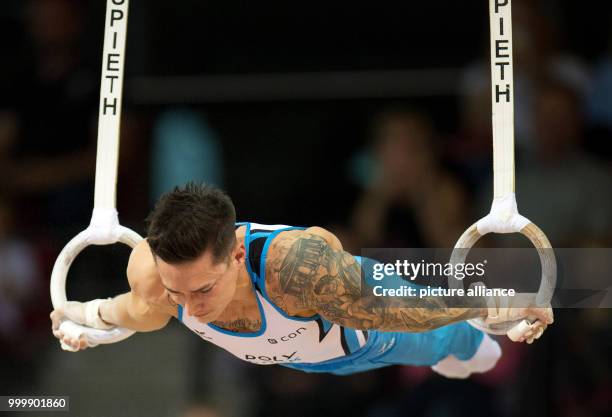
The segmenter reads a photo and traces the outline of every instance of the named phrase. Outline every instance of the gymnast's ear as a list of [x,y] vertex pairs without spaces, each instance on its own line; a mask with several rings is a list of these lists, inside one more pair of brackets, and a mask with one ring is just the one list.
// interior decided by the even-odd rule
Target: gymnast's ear
[[240,264],[244,263],[245,262],[246,254],[246,249],[243,242],[237,242],[231,254],[231,259],[236,261]]

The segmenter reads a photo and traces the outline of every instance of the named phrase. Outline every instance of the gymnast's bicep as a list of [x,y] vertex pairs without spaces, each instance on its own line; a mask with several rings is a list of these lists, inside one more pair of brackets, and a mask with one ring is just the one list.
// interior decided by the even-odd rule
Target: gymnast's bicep
[[155,330],[166,325],[172,316],[177,317],[177,306],[171,304],[166,296],[155,267],[154,262],[146,241],[143,241],[133,249],[128,265],[127,274],[130,291],[117,297],[102,307],[109,322],[138,331],[146,331]]
[[281,237],[273,245],[272,267],[275,277],[273,285],[285,305],[299,311],[312,311],[335,323],[355,328],[372,328],[377,320],[376,312],[372,311],[367,314],[363,311],[358,313],[353,308],[361,302],[361,270],[359,264],[355,258],[319,234],[306,231],[296,235]]

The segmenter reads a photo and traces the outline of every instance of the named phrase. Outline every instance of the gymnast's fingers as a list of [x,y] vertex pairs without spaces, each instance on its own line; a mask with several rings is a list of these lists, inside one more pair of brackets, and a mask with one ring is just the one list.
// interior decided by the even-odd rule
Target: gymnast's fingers
[[81,350],[83,350],[87,348],[87,344],[86,340],[82,337],[78,339],[76,339],[72,338],[66,337],[62,339],[62,342],[69,346],[74,350],[76,351]]
[[526,338],[527,344],[531,344],[536,340],[540,338],[547,327],[547,325],[542,323],[543,322],[538,322],[534,324],[529,336]]

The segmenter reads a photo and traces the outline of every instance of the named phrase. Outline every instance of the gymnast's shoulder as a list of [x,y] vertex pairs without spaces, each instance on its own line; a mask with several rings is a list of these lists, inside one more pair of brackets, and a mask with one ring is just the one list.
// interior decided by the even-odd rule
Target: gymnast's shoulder
[[321,260],[312,258],[314,257],[321,256],[327,248],[336,251],[342,251],[343,249],[341,242],[333,233],[321,227],[316,226],[303,229],[297,229],[285,231],[278,234],[272,241],[268,250],[266,258],[266,269],[268,277],[279,272],[288,259],[299,260],[309,262],[317,262]]
[[163,305],[167,304],[164,290],[155,263],[152,253],[145,238],[132,250],[128,264],[127,271],[127,277],[132,292],[152,305]]
[[335,250],[344,250],[341,242],[336,235],[326,229],[321,227],[315,226],[306,229],[303,231],[305,235],[311,235],[319,237],[323,239],[327,244],[331,248]]
[[321,227],[315,226],[304,229],[297,229],[281,232],[271,243],[267,258],[285,254],[288,248],[297,242],[304,239],[317,241],[325,245],[334,250],[343,250],[341,242],[333,233]]

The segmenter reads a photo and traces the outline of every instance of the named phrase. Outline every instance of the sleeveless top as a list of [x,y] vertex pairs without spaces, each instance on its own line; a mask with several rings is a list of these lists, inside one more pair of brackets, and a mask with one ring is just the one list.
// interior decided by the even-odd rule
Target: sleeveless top
[[265,280],[267,251],[273,239],[281,232],[303,228],[280,225],[265,225],[254,223],[238,223],[237,226],[246,226],[245,244],[246,252],[246,266],[257,300],[262,323],[261,328],[255,332],[233,332],[214,325],[199,322],[196,317],[187,315],[182,306],[178,306],[178,319],[191,330],[203,339],[224,349],[240,359],[257,364],[312,364],[338,359],[347,359],[365,345],[368,337],[368,332],[348,328],[332,323],[317,315],[307,318],[290,316],[273,303],[266,293]]

